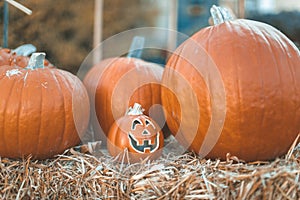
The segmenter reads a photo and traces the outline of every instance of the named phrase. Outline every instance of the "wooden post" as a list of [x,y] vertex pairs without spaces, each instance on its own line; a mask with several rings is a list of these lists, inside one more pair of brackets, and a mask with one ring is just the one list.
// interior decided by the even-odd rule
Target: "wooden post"
[[169,8],[168,29],[171,30],[170,32],[169,30],[168,41],[168,50],[174,50],[177,46],[177,40],[176,33],[172,31],[178,31],[177,30],[178,14],[178,0],[169,0]]
[[239,0],[238,3],[238,18],[245,18],[245,0]]
[[8,47],[8,36],[9,18],[9,8],[8,3],[14,6],[28,15],[31,15],[32,13],[32,11],[21,4],[13,0],[4,0],[3,17],[3,47],[6,48]]
[[32,13],[32,11],[26,7],[19,3],[13,0],[4,0],[20,10],[27,14],[27,15],[31,15]]
[[93,45],[94,49],[93,56],[93,63],[95,64],[99,62],[102,58],[102,51],[101,47],[98,47],[102,40],[103,24],[103,1],[105,0],[95,0],[94,19],[94,26]]

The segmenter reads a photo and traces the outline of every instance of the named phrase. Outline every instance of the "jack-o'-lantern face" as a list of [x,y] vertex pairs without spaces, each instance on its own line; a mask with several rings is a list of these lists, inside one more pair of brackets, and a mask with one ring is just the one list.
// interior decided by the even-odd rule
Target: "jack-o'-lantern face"
[[128,133],[129,143],[131,148],[137,152],[140,153],[152,153],[158,149],[159,145],[159,139],[160,133],[158,129],[156,128],[157,126],[150,118],[144,115],[140,116],[138,116],[132,119],[130,130]]
[[[158,125],[153,119],[143,114],[143,109],[142,111],[141,105],[136,103],[132,108],[130,108],[126,115],[116,120],[110,129],[107,140],[107,144],[108,152],[113,156],[117,156],[121,153],[126,149],[128,150],[128,157],[124,155],[124,160],[119,157],[120,161],[128,162],[130,159],[130,162],[137,162],[141,159],[147,158],[154,159],[158,158],[161,154],[164,143],[164,138],[163,134]],[[129,158],[129,160],[126,159]]]

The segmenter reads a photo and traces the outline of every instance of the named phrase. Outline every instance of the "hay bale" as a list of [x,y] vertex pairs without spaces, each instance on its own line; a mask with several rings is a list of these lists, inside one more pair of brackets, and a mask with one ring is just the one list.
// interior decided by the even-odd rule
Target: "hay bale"
[[100,148],[100,144],[96,142],[69,149],[62,155],[58,155],[56,159],[37,161],[27,158],[23,160],[0,159],[0,199],[7,199],[123,199],[300,199],[300,145],[296,146],[296,141],[286,157],[267,162],[244,163],[233,156],[228,155],[226,161],[202,159],[190,152],[179,155],[169,153],[155,161],[143,160],[139,163],[131,164],[120,163],[108,155],[105,149]]

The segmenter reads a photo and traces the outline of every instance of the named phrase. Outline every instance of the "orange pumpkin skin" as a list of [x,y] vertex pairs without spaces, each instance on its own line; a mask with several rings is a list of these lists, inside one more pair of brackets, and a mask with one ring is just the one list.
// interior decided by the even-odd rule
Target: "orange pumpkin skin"
[[11,50],[6,48],[2,48],[1,50],[0,48],[0,66],[5,65],[10,65],[13,60],[12,58],[12,54]]
[[[167,124],[173,134],[177,136],[181,142],[189,147],[189,149],[201,154],[200,150],[208,130],[212,120],[212,104],[220,99],[223,94],[217,93],[213,99],[209,91],[215,80],[213,76],[199,73],[185,57],[198,58],[197,67],[214,67],[209,65],[211,61],[215,64],[223,83],[225,94],[225,117],[220,136],[215,144],[208,154],[202,155],[211,158],[226,158],[226,153],[237,156],[245,161],[266,160],[271,160],[286,153],[300,131],[300,112],[299,108],[300,102],[300,53],[294,44],[284,35],[274,28],[266,24],[250,20],[238,19],[202,29],[179,47],[176,52],[168,61],[163,75],[162,86],[162,102],[166,117]],[[194,136],[189,132],[189,128],[198,125]],[[190,109],[183,111],[187,114],[181,113],[183,107]],[[200,47],[195,47],[193,43],[197,43]],[[191,100],[194,94],[196,101]],[[215,131],[216,136],[211,137],[219,137]],[[199,115],[199,118],[193,117]],[[183,124],[182,128],[178,127]]]
[[88,125],[89,117],[89,101],[87,92],[79,78],[66,71],[61,70],[54,68],[26,69],[6,65],[0,68],[0,157],[19,158],[30,155],[35,159],[41,159],[50,158],[57,154],[61,153],[68,148],[78,144]]
[[161,105],[160,84],[163,71],[163,68],[158,65],[135,58],[127,58],[121,57],[119,58],[112,58],[106,59],[95,65],[87,74],[84,79],[84,83],[88,91],[92,105],[95,111],[92,119],[97,139],[105,141],[110,128],[116,119],[124,116],[128,107],[133,106],[134,102],[139,102],[145,110],[145,114],[149,116],[149,110],[151,109],[151,117],[160,124],[159,122],[164,121],[163,114],[161,107],[151,108],[155,103]]
[[[1,50],[0,48],[0,66],[4,65],[8,65],[21,67],[23,68],[27,67],[29,61],[29,57],[25,56],[18,55],[10,49],[6,48],[2,48]],[[53,68],[55,66],[47,60],[45,58],[44,62],[44,66],[47,67]]]
[[[124,157],[124,162],[129,163],[138,162],[148,157],[151,159],[156,159],[162,154],[162,150],[164,143],[164,139],[162,131],[160,129],[158,124],[149,117],[141,113],[137,115],[127,114],[114,122],[109,131],[107,141],[107,147],[108,151],[111,155],[115,157],[124,152],[124,148],[128,150],[129,161],[125,155]],[[122,161],[123,157],[119,156],[119,161]]]

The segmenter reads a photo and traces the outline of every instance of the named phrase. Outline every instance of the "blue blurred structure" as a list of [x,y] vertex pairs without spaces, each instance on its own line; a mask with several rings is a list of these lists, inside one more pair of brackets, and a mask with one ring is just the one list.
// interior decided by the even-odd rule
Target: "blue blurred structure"
[[278,29],[286,35],[300,48],[300,12],[298,11],[282,11],[284,12],[276,13],[269,13],[265,14],[255,13],[250,13],[248,17],[247,18],[254,20],[263,22],[273,26]]
[[[210,8],[214,5],[218,5],[220,0],[177,0],[177,31],[186,35],[189,36],[198,31],[202,28],[209,26]],[[165,64],[168,56],[168,52],[161,50],[157,50],[143,49],[143,59],[152,62],[163,65]],[[181,44],[186,38],[179,37],[181,38],[177,38],[177,46]]]
[[210,15],[210,11],[209,11],[212,5],[218,5],[219,1],[217,0],[178,0],[178,31],[183,33],[187,35],[191,35],[196,32],[200,29],[209,25],[208,22]]

